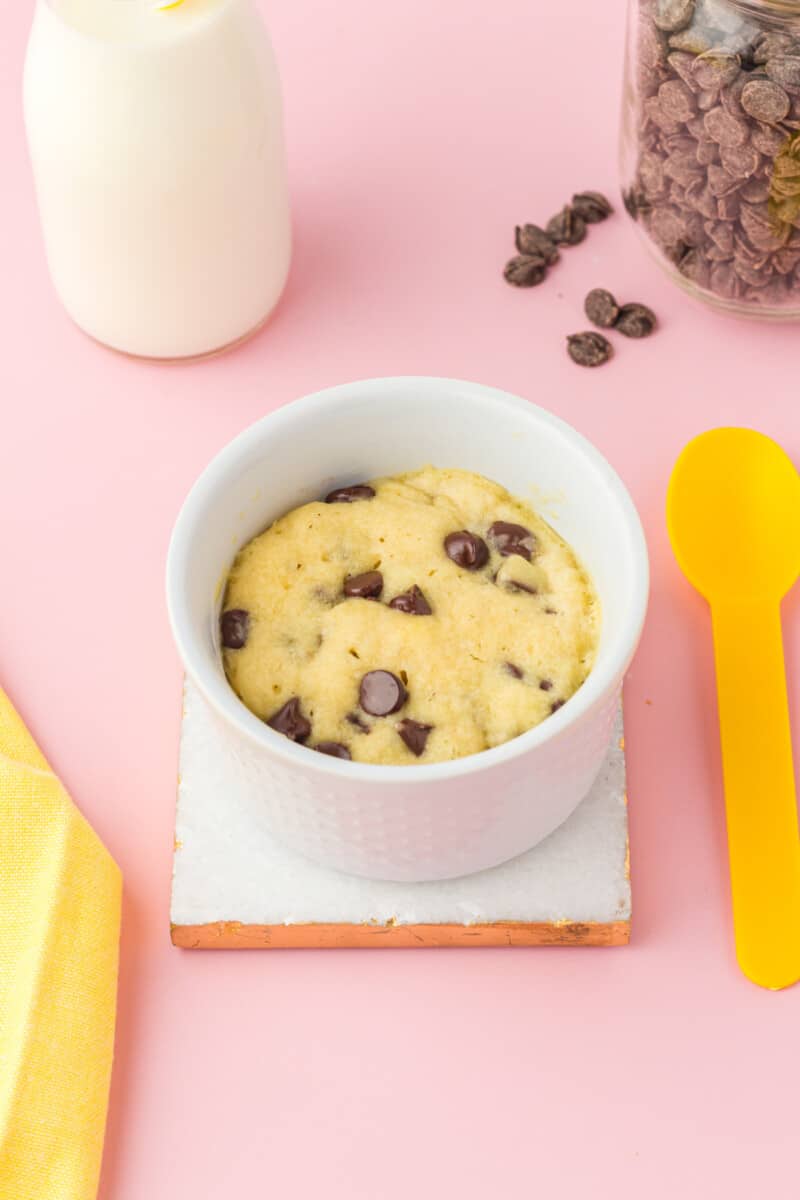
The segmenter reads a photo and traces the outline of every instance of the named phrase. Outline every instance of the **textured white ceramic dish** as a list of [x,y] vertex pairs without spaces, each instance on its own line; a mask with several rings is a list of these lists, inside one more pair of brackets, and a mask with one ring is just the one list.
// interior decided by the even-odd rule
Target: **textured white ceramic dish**
[[[603,457],[571,427],[526,401],[489,387],[446,379],[401,377],[346,384],[291,403],[246,430],[215,458],[191,490],[174,528],[167,568],[168,605],[174,636],[185,668],[234,743],[245,793],[275,837],[322,866],[373,878],[404,881],[445,879],[492,867],[530,849],[564,822],[591,788],[608,751],[621,684],[640,637],[648,596],[648,559],[641,523],[626,489]],[[533,500],[576,551],[594,579],[604,614],[597,664],[581,690],[545,723],[508,743],[454,762],[388,768],[348,762],[313,753],[277,734],[247,710],[226,683],[216,634],[223,581],[238,548],[282,513],[340,485],[429,464],[474,470]]]

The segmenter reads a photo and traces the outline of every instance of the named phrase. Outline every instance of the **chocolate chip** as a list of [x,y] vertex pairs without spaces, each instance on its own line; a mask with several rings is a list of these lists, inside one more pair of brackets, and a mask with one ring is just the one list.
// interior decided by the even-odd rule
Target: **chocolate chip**
[[547,265],[553,265],[560,257],[557,246],[545,231],[535,224],[525,224],[515,228],[515,244],[520,255],[527,257],[542,257]]
[[743,145],[749,140],[750,132],[747,122],[725,111],[723,107],[719,106],[705,113],[704,124],[707,135],[720,146],[734,147]]
[[621,333],[630,338],[641,338],[650,335],[656,326],[656,316],[647,306],[635,303],[631,303],[622,306],[615,327]]
[[656,0],[653,12],[653,22],[657,28],[665,32],[672,33],[686,28],[693,19],[695,7],[695,0]]
[[391,672],[384,670],[373,670],[364,675],[361,681],[359,692],[359,702],[363,710],[374,716],[385,716],[399,710],[407,700],[407,692],[400,679]]
[[558,699],[553,701],[550,707],[550,713],[553,714],[554,713],[564,706],[565,702],[563,699]]
[[770,79],[777,83],[788,91],[795,93],[800,92],[800,55],[777,55],[769,59],[765,65],[766,72]]
[[524,671],[511,661],[506,661],[503,665],[506,672],[514,678],[518,680],[522,679],[524,675]]
[[383,591],[383,577],[380,571],[374,570],[346,578],[344,582],[343,589],[345,596],[351,598],[378,599]]
[[509,260],[504,269],[504,277],[507,282],[516,287],[526,288],[536,286],[544,281],[547,271],[547,265],[545,259],[539,255],[518,255]]
[[537,540],[534,534],[524,526],[504,521],[496,521],[489,527],[488,534],[499,554],[504,557],[518,555],[530,561],[537,548]]
[[311,723],[303,714],[301,710],[301,703],[299,697],[292,697],[275,713],[266,722],[270,727],[293,741],[303,743],[311,733]]
[[413,585],[408,591],[400,594],[389,602],[389,607],[410,615],[431,615],[432,611],[430,606],[422,591],[417,585]]
[[444,546],[446,554],[456,565],[469,570],[476,570],[485,565],[489,557],[488,549],[485,542],[478,536],[466,530],[451,532],[444,538]]
[[562,210],[549,221],[546,227],[547,234],[556,244],[575,245],[583,241],[586,235],[586,223],[583,217],[577,214],[570,205],[565,205]]
[[220,620],[220,628],[222,644],[226,649],[242,649],[246,644],[249,632],[250,622],[249,611],[241,609],[231,609],[222,613]]
[[330,492],[325,498],[325,503],[350,503],[358,501],[372,499],[375,495],[375,491],[371,486],[363,484],[357,484],[336,489]]
[[739,55],[724,48],[714,47],[697,56],[693,69],[693,74],[696,86],[704,90],[716,90],[732,84],[740,73],[741,61]]
[[680,79],[672,79],[663,83],[658,92],[658,101],[661,111],[670,121],[680,124],[689,121],[695,113],[695,101],[691,89]]
[[352,758],[351,754],[347,746],[341,743],[329,741],[322,741],[312,748],[320,753],[341,759],[348,760]]
[[595,191],[586,191],[574,195],[572,201],[572,209],[586,224],[594,224],[604,221],[613,211],[611,204],[603,194]]
[[397,724],[397,732],[404,743],[415,756],[419,757],[424,753],[429,735],[433,728],[432,725],[421,723],[406,717]]
[[758,79],[746,83],[741,92],[741,107],[752,117],[761,122],[772,125],[780,123],[788,114],[791,107],[789,96],[779,84],[769,80]]
[[539,684],[539,688],[543,691],[547,692],[551,691],[554,685],[552,681],[548,679],[542,679]]
[[371,728],[356,712],[351,712],[346,715],[345,720],[352,726],[362,733],[367,734],[371,733]]
[[568,354],[577,365],[588,367],[595,367],[603,364],[611,358],[613,351],[611,346],[607,339],[602,335],[591,330],[568,336],[567,341]]
[[616,300],[610,292],[600,288],[595,288],[587,294],[584,304],[584,311],[591,322],[601,328],[609,328],[613,326],[619,314],[619,310]]

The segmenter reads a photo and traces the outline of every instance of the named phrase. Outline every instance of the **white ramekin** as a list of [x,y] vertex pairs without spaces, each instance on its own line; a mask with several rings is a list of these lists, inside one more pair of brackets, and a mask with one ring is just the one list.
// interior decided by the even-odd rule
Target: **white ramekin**
[[[174,637],[187,672],[218,717],[222,735],[228,738],[259,823],[291,848],[322,865],[369,877],[408,881],[447,878],[494,866],[532,847],[564,822],[588,791],[605,759],[622,681],[639,640],[647,604],[649,571],[646,546],[638,515],[621,481],[597,450],[565,423],[526,401],[487,387],[448,379],[401,377],[364,381],[332,388],[287,405],[243,432],[212,461],[191,490],[174,528],[167,566],[168,606]],[[534,503],[573,547],[594,578],[604,613],[597,663],[585,684],[567,704],[540,726],[501,746],[452,762],[402,767],[358,764],[314,753],[280,736],[248,711],[229,687],[221,665],[217,631],[223,580],[239,547],[279,515],[342,484],[415,469],[429,463],[477,471]]]

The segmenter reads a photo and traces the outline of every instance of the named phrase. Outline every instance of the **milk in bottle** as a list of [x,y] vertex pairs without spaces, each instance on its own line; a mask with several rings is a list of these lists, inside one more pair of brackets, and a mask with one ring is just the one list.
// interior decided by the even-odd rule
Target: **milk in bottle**
[[25,69],[25,117],[48,262],[57,293],[75,322],[97,340],[132,354],[157,358],[183,358],[210,353],[237,341],[261,325],[277,303],[289,268],[290,234],[279,81],[268,36],[252,0],[185,0],[167,7],[162,0],[38,0]]

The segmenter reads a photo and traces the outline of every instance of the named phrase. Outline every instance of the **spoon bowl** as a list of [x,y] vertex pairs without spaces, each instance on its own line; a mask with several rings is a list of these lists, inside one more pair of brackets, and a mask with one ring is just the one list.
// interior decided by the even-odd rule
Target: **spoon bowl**
[[687,446],[674,469],[668,493],[668,526],[675,554],[686,577],[709,602],[729,598],[783,597],[800,574],[800,477],[782,448],[766,436],[750,429],[720,428],[700,435]]

